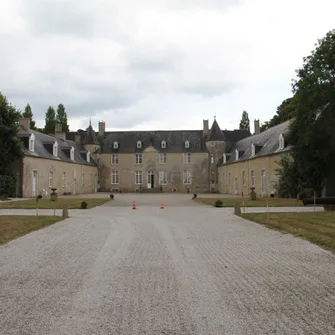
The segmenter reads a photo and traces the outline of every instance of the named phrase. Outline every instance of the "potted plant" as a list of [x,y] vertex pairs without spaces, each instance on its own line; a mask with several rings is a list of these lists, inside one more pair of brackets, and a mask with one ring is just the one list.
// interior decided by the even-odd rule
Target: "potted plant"
[[255,187],[251,187],[250,190],[251,190],[250,195],[250,200],[256,200],[256,196]]
[[56,191],[57,189],[58,188],[54,188],[50,189],[53,191],[50,193],[50,200],[52,201],[56,201],[58,199],[58,195]]

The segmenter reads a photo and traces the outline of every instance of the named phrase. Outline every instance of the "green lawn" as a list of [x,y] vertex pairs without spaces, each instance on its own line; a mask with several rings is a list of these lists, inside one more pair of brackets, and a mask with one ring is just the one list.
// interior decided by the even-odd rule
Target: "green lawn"
[[[110,198],[60,198],[56,201],[52,201],[48,198],[43,198],[39,200],[38,207],[40,209],[62,209],[64,204],[67,204],[69,209],[81,209],[81,201],[86,201],[88,205],[88,208],[92,208],[103,204],[111,200]],[[0,203],[0,209],[36,209],[36,199],[29,199],[31,200],[13,201],[4,203]]]
[[284,233],[289,233],[307,240],[324,248],[335,252],[335,212],[305,212],[303,213],[295,212],[293,213],[253,213],[241,214],[241,217],[264,225],[270,228],[278,230]]
[[0,215],[0,245],[8,242],[16,238],[24,235],[31,232],[48,226],[62,220],[62,217],[58,216],[4,216]]
[[295,199],[287,198],[274,198],[268,197],[258,198],[255,200],[251,200],[246,196],[243,200],[241,197],[223,198],[218,197],[208,198],[202,198],[200,197],[196,200],[205,204],[214,206],[214,205],[217,200],[221,200],[223,203],[223,207],[234,207],[236,201],[239,201],[242,207],[244,201],[244,207],[266,207],[267,205],[271,207],[288,207],[303,206],[302,202]]

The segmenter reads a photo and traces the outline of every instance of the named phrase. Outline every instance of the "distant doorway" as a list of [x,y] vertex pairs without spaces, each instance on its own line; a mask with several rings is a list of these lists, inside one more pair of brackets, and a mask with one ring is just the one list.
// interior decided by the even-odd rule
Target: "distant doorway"
[[148,189],[154,188],[154,171],[148,171],[147,179],[148,183],[147,188],[148,186]]

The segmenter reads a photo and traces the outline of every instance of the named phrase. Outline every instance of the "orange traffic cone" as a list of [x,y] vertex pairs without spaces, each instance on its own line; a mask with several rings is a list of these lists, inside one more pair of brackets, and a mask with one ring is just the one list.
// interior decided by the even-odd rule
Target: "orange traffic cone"
[[160,207],[160,209],[164,209],[164,204],[162,200]]
[[134,200],[133,202],[132,209],[135,210],[136,210],[136,204]]

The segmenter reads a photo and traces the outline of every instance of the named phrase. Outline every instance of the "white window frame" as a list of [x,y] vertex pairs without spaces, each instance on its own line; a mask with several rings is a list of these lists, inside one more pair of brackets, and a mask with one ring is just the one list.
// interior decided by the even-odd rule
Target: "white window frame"
[[71,147],[70,154],[70,158],[73,162],[74,158],[74,147]]
[[142,185],[143,183],[143,171],[139,170],[135,171],[135,184],[138,185]]
[[66,172],[63,172],[62,179],[62,188],[66,188],[67,186],[67,179]]
[[223,163],[225,164],[227,161],[227,156],[224,152],[223,157]]
[[191,185],[192,183],[192,175],[191,171],[187,170],[186,170],[184,171],[183,172],[183,184],[186,185]]
[[87,162],[90,162],[91,154],[89,150],[86,155],[86,158]]
[[255,187],[256,183],[255,182],[255,172],[256,171],[252,170],[250,172],[250,181],[251,187]]
[[135,156],[135,163],[136,165],[140,165],[143,164],[143,157],[142,153],[136,153]]
[[54,172],[50,171],[49,170],[48,181],[49,188],[53,188],[53,173]]
[[119,145],[117,141],[114,141],[113,143],[113,147],[114,149],[118,149]]
[[266,195],[267,193],[267,174],[266,169],[262,169],[261,172],[261,193],[262,195]]
[[191,164],[191,153],[184,153],[184,164]]
[[53,156],[58,157],[58,142],[56,142],[58,141],[54,142],[53,147]]
[[255,156],[255,144],[252,143],[251,146],[251,156]]
[[111,157],[111,165],[118,165],[119,163],[119,155],[117,154],[112,154]]
[[159,171],[159,185],[167,185],[167,172],[165,171]]
[[239,158],[239,152],[236,148],[235,153],[235,160],[238,160]]
[[167,162],[167,157],[166,153],[160,153],[160,164],[166,164]]
[[118,170],[112,170],[111,175],[111,184],[115,185],[118,184],[119,184],[119,175]]
[[35,135],[33,134],[31,134],[29,138],[29,151],[34,152],[35,144]]
[[185,142],[185,148],[189,148],[190,147],[190,143],[187,139]]
[[142,148],[142,142],[141,141],[137,141],[137,148]]
[[161,148],[166,148],[166,141],[161,141]]
[[285,142],[284,137],[281,133],[279,136],[279,150],[283,150],[285,146]]
[[84,173],[82,173],[81,176],[81,186],[84,187],[84,182],[85,178],[84,177]]

